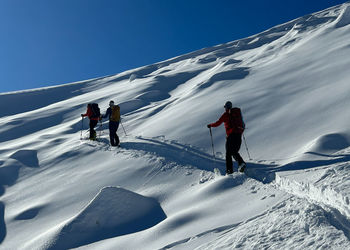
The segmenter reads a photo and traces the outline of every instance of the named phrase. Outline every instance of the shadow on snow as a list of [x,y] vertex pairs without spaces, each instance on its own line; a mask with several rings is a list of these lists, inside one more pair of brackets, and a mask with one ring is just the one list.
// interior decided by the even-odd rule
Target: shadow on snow
[[[133,150],[141,150],[158,156],[164,158],[166,162],[174,162],[179,165],[188,166],[192,166],[198,169],[209,171],[213,171],[214,168],[218,168],[223,174],[226,168],[224,159],[218,158],[214,161],[212,155],[204,152],[201,150],[190,145],[185,145],[178,142],[163,140],[155,138],[149,139],[150,138],[136,137],[140,140],[145,142],[122,142],[122,149]],[[276,172],[302,170],[313,168],[344,162],[350,161],[350,155],[345,154],[339,155],[328,155],[312,152],[308,152],[305,154],[311,154],[329,158],[324,160],[296,161],[283,165],[263,163],[248,161],[246,171],[247,176],[263,183],[269,183],[275,180]],[[234,170],[237,170],[237,163],[234,163]]]
[[[39,161],[37,155],[37,151],[33,150],[28,150],[24,149],[18,151],[11,155],[9,159],[0,162],[0,197],[5,193],[6,187],[14,185],[17,181],[19,174],[20,169],[24,167],[35,168],[39,168]],[[6,225],[4,216],[5,210],[5,204],[0,201],[0,244],[3,242],[6,236]]]

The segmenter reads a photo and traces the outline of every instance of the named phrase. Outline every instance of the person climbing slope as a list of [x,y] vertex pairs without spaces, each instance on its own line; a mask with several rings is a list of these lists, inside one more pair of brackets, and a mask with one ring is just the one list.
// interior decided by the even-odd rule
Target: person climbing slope
[[119,146],[120,142],[117,132],[119,126],[120,120],[120,108],[118,105],[114,105],[114,101],[112,99],[109,104],[109,108],[106,111],[105,115],[101,116],[101,120],[103,118],[109,118],[109,124],[110,140],[111,146]]
[[92,140],[96,140],[96,132],[94,129],[96,126],[100,117],[100,110],[97,103],[89,103],[87,106],[87,110],[85,114],[81,114],[82,117],[88,117],[90,121],[89,123],[90,131],[90,135],[89,139]]
[[224,104],[225,112],[221,116],[218,121],[207,125],[208,128],[217,127],[224,123],[226,131],[226,174],[233,174],[233,166],[232,157],[237,161],[239,168],[239,172],[244,172],[246,166],[245,162],[239,153],[242,141],[242,135],[244,131],[245,126],[240,109],[236,107],[232,108],[232,104],[229,100]]

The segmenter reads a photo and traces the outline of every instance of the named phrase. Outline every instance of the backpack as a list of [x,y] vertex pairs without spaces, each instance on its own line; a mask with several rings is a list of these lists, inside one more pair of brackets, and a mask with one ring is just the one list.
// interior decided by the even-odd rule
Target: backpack
[[111,107],[111,111],[110,120],[116,122],[116,121],[120,121],[120,107],[118,105],[114,105],[116,106]]
[[229,126],[232,130],[234,132],[239,133],[243,133],[245,128],[245,123],[244,123],[240,108],[235,107],[229,110]]
[[99,108],[97,103],[91,103],[90,105],[89,103],[92,113],[91,119],[92,118],[99,118],[101,114],[100,113],[100,108]]

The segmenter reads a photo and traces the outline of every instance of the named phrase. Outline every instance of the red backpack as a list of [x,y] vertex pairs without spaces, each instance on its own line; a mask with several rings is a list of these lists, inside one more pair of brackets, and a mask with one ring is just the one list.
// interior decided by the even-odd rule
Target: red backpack
[[92,112],[92,114],[90,118],[99,118],[101,114],[100,113],[100,109],[97,103],[90,103],[88,104]]
[[235,107],[229,110],[229,127],[232,128],[232,132],[237,133],[243,133],[245,128],[245,123],[244,123],[240,108]]

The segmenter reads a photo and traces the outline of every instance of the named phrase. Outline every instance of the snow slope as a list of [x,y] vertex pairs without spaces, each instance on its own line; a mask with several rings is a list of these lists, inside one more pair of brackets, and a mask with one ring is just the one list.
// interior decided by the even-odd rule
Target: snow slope
[[[0,102],[2,109],[0,124],[0,249],[226,249],[346,249],[350,247],[350,211],[349,207],[350,175],[350,133],[348,112],[350,87],[350,45],[350,2],[276,26],[254,36],[198,51],[116,75],[53,87],[0,94]],[[223,174],[225,170],[225,132],[223,126],[213,129],[216,162],[213,159],[210,137],[206,124],[216,121],[224,111],[223,106],[228,99],[241,108],[247,126],[245,136],[252,160],[248,157],[245,145],[241,148],[242,157],[248,162],[247,175],[235,173],[231,176],[217,176],[212,169],[217,166]],[[121,140],[121,148],[110,148],[108,136],[108,120],[97,128],[98,143],[82,139],[87,137],[88,121],[80,118],[88,102],[97,102],[104,113],[111,98],[120,105],[123,118],[119,133]]]

